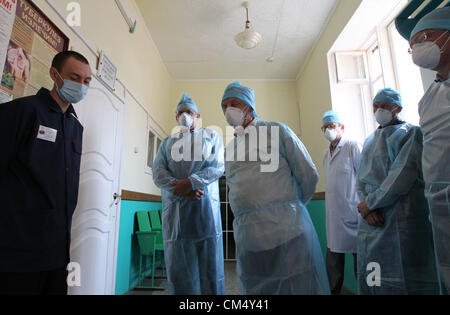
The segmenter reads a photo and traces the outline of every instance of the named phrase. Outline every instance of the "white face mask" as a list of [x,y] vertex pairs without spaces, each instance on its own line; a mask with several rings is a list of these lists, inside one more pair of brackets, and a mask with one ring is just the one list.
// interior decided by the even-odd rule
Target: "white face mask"
[[337,129],[333,129],[327,128],[326,133],[325,131],[325,136],[328,141],[333,142],[337,139],[338,135],[338,131]]
[[230,107],[226,110],[226,114],[225,114],[227,122],[232,126],[234,127],[238,127],[243,125],[245,120],[245,113],[240,109],[232,107]]
[[413,62],[418,66],[422,68],[427,69],[433,70],[440,64],[441,56],[443,51],[450,39],[450,35],[449,37],[440,50],[439,46],[435,43],[443,36],[449,32],[444,32],[436,41],[432,42],[426,42],[414,44],[412,48],[412,54]]
[[383,127],[384,127],[390,123],[393,119],[393,113],[394,111],[391,112],[391,111],[383,109],[378,109],[375,115],[377,122]]
[[185,127],[185,128],[189,129],[193,126],[194,120],[192,116],[187,113],[183,113],[178,119],[178,122],[181,127]]

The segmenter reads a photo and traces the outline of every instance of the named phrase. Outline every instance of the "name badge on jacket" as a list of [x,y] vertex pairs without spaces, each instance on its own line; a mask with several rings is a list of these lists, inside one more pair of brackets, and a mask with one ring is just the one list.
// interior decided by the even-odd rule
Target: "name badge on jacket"
[[39,128],[38,132],[37,139],[39,139],[55,143],[58,131],[54,129],[40,125]]

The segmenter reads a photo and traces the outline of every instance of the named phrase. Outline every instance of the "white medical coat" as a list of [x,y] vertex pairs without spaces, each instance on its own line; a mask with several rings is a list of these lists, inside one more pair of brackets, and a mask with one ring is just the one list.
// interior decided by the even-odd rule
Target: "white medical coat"
[[328,248],[333,252],[338,253],[356,253],[358,220],[359,216],[357,207],[360,202],[357,192],[357,174],[362,146],[356,142],[342,138],[332,156],[329,148],[325,154],[323,160],[324,175],[326,188],[326,223]]

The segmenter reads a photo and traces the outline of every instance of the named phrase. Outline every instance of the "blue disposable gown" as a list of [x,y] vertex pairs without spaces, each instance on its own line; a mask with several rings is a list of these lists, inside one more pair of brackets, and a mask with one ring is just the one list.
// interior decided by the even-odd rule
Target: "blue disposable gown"
[[[421,163],[423,137],[419,127],[404,123],[400,123],[376,130],[366,141],[361,156],[360,166],[358,172],[358,191],[361,201],[365,200],[370,210],[379,209],[385,220],[384,226],[380,227],[371,226],[364,220],[360,220],[358,235],[357,253],[358,265],[358,286],[360,294],[438,294],[438,287],[431,224],[428,218],[429,212],[424,192],[424,186]],[[375,275],[368,264],[376,263],[380,266],[381,286],[370,286],[367,280]]]
[[[222,227],[221,219],[218,180],[224,173],[224,151],[222,139],[216,132],[208,129],[197,129],[193,132],[184,134],[179,133],[172,136],[162,142],[153,167],[153,178],[156,185],[162,189],[162,198],[163,208],[162,219],[165,257],[170,293],[177,295],[221,295],[225,293]],[[205,193],[201,201],[192,201],[187,198],[173,195],[172,181],[190,178],[193,190],[203,188]],[[184,157],[177,153],[182,153]]]
[[430,206],[436,253],[440,278],[441,294],[449,294],[450,290],[450,80],[443,82],[435,82],[426,93],[419,105],[420,123],[424,137],[423,152],[423,170],[426,187],[426,194]]
[[[260,121],[247,128],[245,135],[235,138],[226,148],[226,170],[230,204],[235,217],[233,224],[237,251],[237,269],[242,295],[304,294],[330,294],[324,261],[316,232],[305,206],[313,196],[318,179],[318,173],[306,149],[294,133],[286,126],[280,123]],[[276,144],[278,140],[279,151]]]

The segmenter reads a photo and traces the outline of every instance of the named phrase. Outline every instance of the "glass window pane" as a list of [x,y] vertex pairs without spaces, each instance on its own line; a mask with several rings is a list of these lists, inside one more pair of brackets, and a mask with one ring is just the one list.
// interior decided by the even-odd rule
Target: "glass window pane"
[[393,22],[389,28],[390,39],[393,52],[393,58],[395,73],[397,79],[399,91],[401,92],[404,104],[407,104],[400,114],[401,118],[412,124],[418,125],[420,118],[418,112],[418,105],[424,94],[424,87],[420,68],[413,63],[411,55],[408,53],[409,43],[403,39],[396,29],[395,25]]
[[226,176],[219,179],[219,187],[221,203],[220,202],[221,212],[221,221],[222,223],[223,237],[224,257],[225,261],[236,260],[236,249],[234,237],[233,226],[234,216],[228,201],[224,202],[228,194],[228,187],[226,183]]
[[227,188],[226,181],[225,177],[223,177],[219,179],[219,186],[220,202],[226,202],[227,196],[226,197]]
[[227,248],[226,233],[224,233],[222,234],[223,242],[223,250],[224,260],[227,260]]
[[232,212],[230,207],[228,207],[228,211],[227,222],[228,223],[227,228],[228,231],[233,231],[234,229],[233,230],[233,225],[234,217],[233,212]]
[[160,140],[162,139],[157,138],[156,148],[156,152],[155,157],[156,159],[156,155],[158,152],[162,141]]
[[381,60],[380,50],[378,46],[376,46],[373,50],[369,52],[371,65],[371,75],[372,79],[377,78],[383,75]]
[[222,227],[223,231],[225,231],[227,226],[226,219],[227,208],[227,204],[223,203],[220,204],[221,209],[221,213]]
[[153,167],[154,155],[155,137],[155,135],[150,131],[147,132],[149,133],[148,140],[148,148],[147,165],[150,169],[151,168]]
[[367,75],[365,69],[365,62],[363,53],[353,52],[355,53],[336,53],[336,57],[338,76],[339,81],[354,80],[362,80],[367,79]]
[[373,97],[374,99],[379,90],[384,89],[385,87],[384,78],[382,77],[372,83],[372,89]]
[[236,247],[235,243],[234,234],[233,232],[229,232],[228,235],[228,259],[236,259]]

